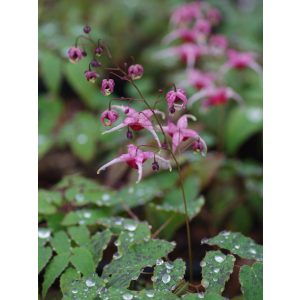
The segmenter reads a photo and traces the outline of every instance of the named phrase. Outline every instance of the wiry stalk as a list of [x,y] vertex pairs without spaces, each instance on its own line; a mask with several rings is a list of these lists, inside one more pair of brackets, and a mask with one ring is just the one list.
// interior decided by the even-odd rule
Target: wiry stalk
[[[181,173],[181,169],[179,164],[174,153],[170,144],[168,142],[169,150],[169,151],[176,164],[177,169],[178,171],[180,186],[183,201],[184,205],[185,215],[185,219],[187,235],[188,244],[189,264],[189,273],[190,281],[193,281],[193,266],[192,253],[191,238],[189,220],[186,197]],[[143,100],[145,104],[152,112],[159,126],[161,131],[164,136],[166,143],[167,141],[166,135],[158,117],[155,112],[151,106],[147,101],[143,95],[140,90],[134,82],[134,81],[130,80],[130,82]]]

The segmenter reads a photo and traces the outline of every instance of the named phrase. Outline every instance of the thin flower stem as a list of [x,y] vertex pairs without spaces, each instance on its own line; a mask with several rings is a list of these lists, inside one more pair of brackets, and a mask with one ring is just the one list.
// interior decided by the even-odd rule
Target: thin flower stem
[[162,231],[166,228],[173,219],[176,216],[174,215],[172,216],[165,221],[152,235],[152,238],[156,238],[161,232]]
[[[185,212],[185,217],[187,236],[188,243],[189,265],[189,273],[190,281],[193,281],[193,264],[192,255],[191,238],[189,220],[187,205],[187,202],[185,193],[183,181],[181,173],[181,169],[179,164],[174,153],[171,149],[172,149],[171,145],[169,143],[169,149],[170,153],[176,164],[178,172],[180,185]],[[147,101],[135,83],[131,80],[128,81],[131,83],[138,93],[143,100],[146,105],[152,112],[158,124],[163,135],[164,135],[165,141],[167,141],[166,135],[160,122],[158,117],[153,109]]]

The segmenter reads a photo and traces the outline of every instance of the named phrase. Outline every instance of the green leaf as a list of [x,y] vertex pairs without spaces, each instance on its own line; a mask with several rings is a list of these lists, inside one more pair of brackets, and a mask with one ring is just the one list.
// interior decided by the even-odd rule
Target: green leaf
[[96,296],[98,295],[102,295],[104,290],[104,282],[100,279],[98,275],[94,273],[91,273],[81,279],[74,281],[67,286],[68,285],[65,286],[64,293],[64,300],[79,300],[84,299],[89,300],[100,299]]
[[80,159],[85,162],[90,161],[94,156],[96,154],[97,146],[96,144],[99,139],[100,132],[99,131],[99,125],[97,121],[97,117],[89,113],[85,112],[80,112],[75,115],[71,121],[67,122],[61,130],[59,136],[59,140],[62,145],[66,143],[70,145],[72,152]]
[[261,263],[256,263],[251,266],[246,265],[242,266],[240,270],[239,279],[241,284],[241,288],[245,298],[245,300],[262,300],[263,298],[263,264]]
[[262,130],[262,109],[258,107],[246,107],[242,108],[238,107],[229,115],[227,124],[225,130],[225,144],[226,148],[230,154],[234,154],[238,149],[243,142],[247,140],[250,136]]
[[60,86],[62,76],[61,63],[60,58],[54,54],[49,51],[48,51],[42,50],[44,51],[40,51],[39,60],[40,65],[41,69],[41,74],[44,81],[47,86],[51,92],[56,93],[57,93]]
[[95,272],[96,266],[94,262],[93,257],[90,251],[85,247],[79,247],[73,249],[73,254],[70,259],[71,262],[77,270],[81,272],[83,275],[87,275],[92,273]]
[[65,253],[70,253],[71,247],[70,240],[66,233],[64,231],[60,231],[56,233],[55,233],[53,237],[50,241],[52,247],[58,254]]
[[128,287],[131,281],[132,280],[137,278],[144,267],[154,265],[157,259],[165,256],[174,249],[174,244],[168,242],[163,240],[149,240],[151,241],[134,244],[128,249],[126,253],[121,256],[116,256],[110,264],[105,267],[102,274],[102,279],[107,280],[110,286],[119,287]]
[[69,83],[72,87],[78,94],[84,102],[86,104],[93,109],[100,109],[104,108],[107,102],[107,98],[101,94],[98,88],[97,89],[98,85],[87,82],[86,77],[85,79],[84,73],[86,69],[86,64],[82,63],[74,64],[68,62],[65,66],[65,72],[66,78]]
[[69,253],[61,253],[54,257],[49,264],[46,269],[43,282],[42,289],[43,298],[44,298],[50,286],[54,283],[55,279],[59,277],[60,275],[68,265],[69,263]]
[[39,246],[38,251],[38,273],[44,268],[50,259],[52,255],[52,249],[49,247],[47,247]]
[[63,220],[61,224],[66,226],[73,225],[78,225],[76,224],[85,225],[93,225],[98,224],[98,220],[106,215],[104,210],[94,209],[80,209],[82,210],[73,211],[67,214]]
[[170,262],[165,262],[162,260],[157,260],[152,279],[154,283],[153,284],[154,289],[157,290],[168,290],[170,291],[175,289],[179,282],[183,279],[185,272],[186,268],[185,263],[182,259],[177,259],[173,262],[169,261]]
[[251,259],[255,260],[262,261],[263,257],[263,247],[257,244],[250,238],[244,236],[240,233],[236,233],[225,231],[214,237],[204,242],[210,245],[216,245],[221,248],[229,250],[232,253],[246,259]]
[[90,233],[87,227],[85,226],[78,226],[76,227],[72,227],[68,228],[68,233],[72,239],[73,240],[79,245],[84,245],[88,243],[90,239]]
[[126,253],[128,247],[134,243],[136,243],[149,240],[151,236],[151,233],[149,225],[145,222],[136,224],[134,221],[130,222],[132,223],[128,222],[124,225],[124,231],[121,232],[115,244],[118,248],[118,253],[121,254]]
[[87,247],[91,253],[92,253],[95,264],[96,264],[102,259],[103,253],[103,252],[107,247],[111,239],[112,235],[111,231],[107,229],[101,232],[98,232],[94,235],[93,235],[88,244]]
[[202,267],[202,282],[201,280],[202,285],[205,289],[206,293],[214,292],[220,294],[224,291],[225,284],[228,280],[233,270],[235,259],[234,255],[225,255],[220,251],[209,251],[199,265]]
[[67,292],[68,291],[70,286],[73,281],[78,280],[81,278],[80,273],[77,272],[74,268],[70,267],[68,268],[67,268],[61,276],[60,279],[60,287],[63,294]]
[[56,206],[60,205],[62,202],[62,197],[61,193],[54,191],[49,191],[40,189],[38,192],[38,210],[39,214],[42,214],[47,215],[52,214],[56,212]]
[[168,291],[145,290],[143,290],[139,292],[125,289],[115,288],[109,288],[108,290],[100,295],[100,299],[105,300],[103,299],[118,300],[132,299],[147,300],[151,299],[158,300],[173,300],[180,299],[175,295]]
[[200,298],[204,300],[224,300],[224,298],[220,295],[214,293],[202,294],[204,293],[200,293],[198,294],[188,294],[183,296],[182,299],[185,300],[199,300],[199,298]]

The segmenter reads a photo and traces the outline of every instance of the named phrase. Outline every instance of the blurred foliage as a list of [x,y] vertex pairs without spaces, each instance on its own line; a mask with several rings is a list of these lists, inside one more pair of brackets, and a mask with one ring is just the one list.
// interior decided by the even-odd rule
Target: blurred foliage
[[[158,89],[181,77],[183,68],[178,62],[154,60],[155,51],[162,49],[161,40],[169,31],[169,15],[172,8],[184,1],[177,0],[141,1],[136,0],[66,1],[43,0],[39,4],[39,177],[40,183],[39,204],[39,265],[41,288],[48,299],[61,299],[61,294],[57,292],[57,277],[62,292],[68,300],[72,288],[85,295],[85,282],[95,271],[100,260],[100,268],[109,261],[103,252],[113,239],[128,248],[128,238],[132,243],[141,242],[141,236],[150,237],[148,225],[152,225],[151,234],[158,232],[160,238],[174,239],[183,244],[184,218],[176,172],[163,172],[153,175],[151,170],[145,172],[146,179],[138,185],[131,186],[135,179],[135,174],[129,173],[125,165],[113,167],[103,175],[96,177],[96,171],[99,165],[115,156],[127,141],[125,131],[121,134],[102,135],[103,128],[98,120],[101,111],[107,107],[108,99],[101,94],[98,87],[87,82],[83,75],[86,68],[86,63],[74,65],[67,62],[66,53],[86,23],[92,26],[92,36],[101,38],[111,49],[116,65],[133,60],[144,65],[145,74],[139,85],[145,96],[154,99]],[[224,80],[244,98],[245,106],[231,104],[222,109],[214,108],[207,112],[199,111],[195,105],[190,111],[198,117],[201,131],[209,147],[208,156],[204,159],[188,152],[179,157],[188,196],[194,240],[213,235],[224,229],[241,232],[262,242],[262,79],[251,70],[229,72]],[[224,19],[217,31],[228,35],[231,45],[241,50],[255,51],[261,64],[262,38],[262,8],[259,0],[221,1],[209,1],[214,4],[223,12]],[[249,287],[254,276],[261,273],[261,264],[257,263],[250,267],[245,267],[241,270],[240,279],[246,299],[255,299],[261,293],[260,286],[254,295]],[[137,96],[131,86],[118,82],[115,96]],[[178,299],[169,291],[152,291],[160,299]],[[136,234],[129,236],[130,230],[114,226],[121,221],[124,227],[137,226]],[[110,289],[107,293],[118,299],[127,291]],[[131,212],[148,221],[134,223]],[[220,295],[208,294],[202,299],[222,299]],[[96,284],[100,289],[104,283],[94,274]],[[146,297],[144,291],[139,294],[140,299]],[[108,75],[100,69],[101,76]],[[76,279],[76,287],[70,285]],[[194,299],[188,295],[182,299]],[[167,220],[168,226],[161,228]],[[180,287],[182,282],[173,283]],[[92,294],[97,290],[90,288]]]

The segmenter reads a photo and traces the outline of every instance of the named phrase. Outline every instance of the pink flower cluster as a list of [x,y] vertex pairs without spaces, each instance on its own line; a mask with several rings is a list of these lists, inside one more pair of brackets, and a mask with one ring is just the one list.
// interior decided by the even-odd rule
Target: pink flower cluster
[[[195,130],[188,127],[188,119],[195,121],[195,117],[189,114],[183,114],[174,120],[174,116],[175,112],[183,111],[187,108],[188,100],[185,90],[174,85],[164,96],[166,109],[166,113],[155,108],[155,104],[151,105],[140,95],[143,99],[124,98],[125,97],[109,99],[107,109],[101,113],[100,122],[106,127],[113,127],[103,132],[103,134],[108,134],[126,128],[126,137],[131,140],[135,138],[134,133],[145,131],[150,133],[152,138],[156,143],[156,147],[151,144],[141,145],[136,145],[131,142],[127,147],[127,152],[122,154],[99,168],[98,173],[110,166],[121,162],[125,163],[130,167],[138,171],[138,176],[137,183],[141,180],[143,172],[143,166],[146,161],[152,159],[152,171],[159,171],[160,165],[171,170],[172,168],[170,160],[160,155],[163,152],[170,157],[175,155],[182,146],[190,146],[196,152],[198,152],[205,156],[207,149],[205,142]],[[101,63],[96,57],[103,55],[111,56],[104,45],[97,43],[88,37],[83,36],[87,39],[91,41],[93,59],[90,61],[88,70],[85,71],[85,77],[89,82],[94,83],[101,79],[96,69],[102,67]],[[137,64],[130,65],[127,69],[127,64],[124,64],[126,68],[125,70],[119,67],[105,68],[109,71],[109,75],[116,77],[120,80],[124,80],[131,84],[139,91],[134,81],[140,79],[144,73],[143,65]],[[68,52],[69,60],[73,63],[77,63],[87,55],[86,51],[78,45],[79,36],[76,41],[75,46],[71,47]],[[101,93],[105,96],[109,96],[114,92],[115,86],[115,80],[111,78],[104,78],[99,85]],[[132,104],[136,100],[143,101],[145,105],[145,109],[139,110],[135,109]],[[207,85],[207,81],[210,81],[211,76],[207,74],[207,78],[198,78],[195,84],[200,85]],[[179,19],[185,22],[192,13],[189,8],[182,16],[178,16]],[[201,31],[206,32],[208,30],[204,24],[197,23],[197,28]],[[127,101],[126,105],[118,105],[112,104],[112,101]],[[83,30],[87,35],[91,30],[89,26],[85,26]],[[187,54],[190,47],[196,47],[192,44],[185,45]],[[187,55],[186,60],[190,59]]]
[[[231,70],[243,70],[249,67],[260,74],[262,72],[261,67],[255,60],[255,55],[250,52],[244,52],[229,48],[229,42],[226,36],[214,33],[216,32],[215,27],[221,22],[222,18],[219,10],[204,2],[197,1],[179,6],[174,10],[171,16],[172,31],[162,40],[166,45],[176,41],[176,45],[168,48],[157,53],[156,58],[176,57],[186,65],[186,79],[179,84],[183,87],[193,87],[196,93],[190,98],[189,105],[199,100],[203,100],[201,104],[205,107],[224,105],[231,99],[241,102],[241,97],[223,82],[225,73]],[[202,65],[202,61],[209,57],[223,61],[223,65],[219,66],[217,70],[203,70]],[[182,100],[182,106],[187,105]],[[178,95],[177,100],[181,99]]]

